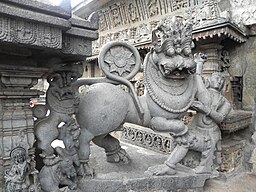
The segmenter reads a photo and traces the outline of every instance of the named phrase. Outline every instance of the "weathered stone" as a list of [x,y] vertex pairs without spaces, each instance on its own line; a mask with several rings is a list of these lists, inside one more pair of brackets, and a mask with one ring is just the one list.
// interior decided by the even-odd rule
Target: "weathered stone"
[[202,188],[205,182],[209,175],[205,174],[197,175],[189,173],[192,171],[183,167],[179,167],[180,172],[175,176],[155,176],[151,177],[144,175],[144,171],[146,171],[148,166],[151,166],[155,164],[155,162],[163,162],[167,156],[160,153],[153,152],[149,150],[123,143],[122,142],[122,147],[124,147],[131,156],[132,161],[131,164],[125,165],[116,165],[107,163],[103,157],[102,159],[103,150],[94,145],[92,147],[92,151],[91,158],[89,163],[94,167],[97,173],[95,178],[89,179],[84,179],[80,180],[79,184],[79,188],[84,191],[97,192],[105,191],[106,192],[122,191],[127,192],[172,192],[191,192],[189,191],[197,192],[201,192],[204,190]]

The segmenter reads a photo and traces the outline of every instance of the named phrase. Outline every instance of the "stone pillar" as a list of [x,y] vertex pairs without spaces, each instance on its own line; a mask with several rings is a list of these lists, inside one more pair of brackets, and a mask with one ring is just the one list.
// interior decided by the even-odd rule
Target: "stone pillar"
[[35,149],[33,146],[35,141],[34,130],[34,122],[30,105],[30,99],[37,97],[41,94],[43,94],[43,92],[30,88],[36,84],[39,78],[48,70],[44,68],[25,67],[17,66],[18,67],[10,66],[6,66],[0,65],[0,84],[1,88],[0,93],[0,107],[1,111],[0,116],[0,162],[0,166],[2,166],[0,169],[0,186],[5,186],[4,173],[6,170],[10,168],[12,162],[10,160],[10,154],[13,149],[17,147],[21,147],[25,149],[30,158],[33,159]]
[[220,52],[223,47],[217,43],[210,43],[208,44],[199,46],[199,51],[200,51],[206,54],[208,58],[205,64],[204,63],[203,74],[207,77],[213,73],[213,72],[220,71],[220,61],[221,63],[220,56]]

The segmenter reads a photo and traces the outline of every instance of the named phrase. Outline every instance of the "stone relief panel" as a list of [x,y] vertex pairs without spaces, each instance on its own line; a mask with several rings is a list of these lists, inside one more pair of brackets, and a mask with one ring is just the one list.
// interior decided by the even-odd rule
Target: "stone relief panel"
[[[256,8],[255,3],[256,5],[256,0],[230,0],[231,9],[232,19],[238,24],[243,25],[241,24],[248,25],[255,24],[256,22]],[[252,6],[253,5],[255,6]]]

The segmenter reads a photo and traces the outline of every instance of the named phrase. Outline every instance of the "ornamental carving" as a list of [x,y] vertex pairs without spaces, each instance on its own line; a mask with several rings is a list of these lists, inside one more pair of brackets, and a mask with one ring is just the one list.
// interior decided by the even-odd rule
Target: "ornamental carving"
[[12,29],[14,33],[13,34],[14,41],[18,43],[33,44],[34,44],[38,37],[37,38],[38,32],[38,25],[34,23],[27,22],[19,20],[13,20],[13,22]]
[[125,124],[122,134],[122,139],[126,141],[127,142],[143,147],[157,152],[165,153],[167,154],[171,152],[172,145],[173,141],[172,142],[172,137],[167,135],[166,136],[147,131],[144,129],[138,128],[137,126],[130,124]]
[[6,42],[11,42],[19,44],[26,44],[38,46],[43,47],[47,47],[52,48],[59,49],[61,48],[62,34],[62,30],[57,28],[52,27],[36,23],[24,21],[25,20],[18,20],[5,17],[1,17],[0,20],[0,40]]
[[109,68],[110,73],[116,73],[120,76],[124,76],[128,73],[126,72],[130,73],[135,64],[135,57],[131,51],[125,47],[115,47],[111,49],[106,53],[106,55],[104,61],[108,64],[110,69]]
[[46,47],[57,48],[61,48],[62,34],[61,29],[55,28],[48,26],[40,26],[40,35],[42,44]]
[[0,17],[0,40],[8,39],[7,38],[8,34],[10,31],[10,20],[9,18],[5,18],[1,16]]
[[91,41],[87,40],[83,38],[74,37],[72,36],[64,35],[63,38],[62,49],[61,51],[66,54],[71,54],[87,56],[91,55],[91,49],[92,51],[91,45]]

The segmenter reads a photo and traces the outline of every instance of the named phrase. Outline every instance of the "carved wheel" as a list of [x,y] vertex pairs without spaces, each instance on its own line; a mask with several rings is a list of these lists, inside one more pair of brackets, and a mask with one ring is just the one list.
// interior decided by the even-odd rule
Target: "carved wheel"
[[139,53],[135,47],[126,43],[122,42],[110,42],[103,47],[99,55],[99,60],[98,58],[99,65],[102,70],[108,78],[115,80],[117,78],[121,77],[126,79],[129,80],[135,76],[138,72],[140,70],[140,66],[141,62]]

